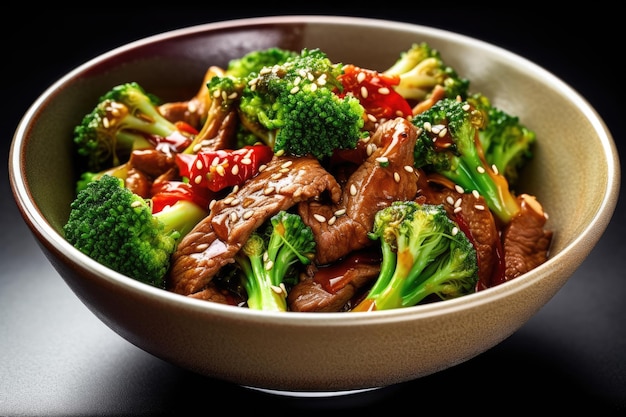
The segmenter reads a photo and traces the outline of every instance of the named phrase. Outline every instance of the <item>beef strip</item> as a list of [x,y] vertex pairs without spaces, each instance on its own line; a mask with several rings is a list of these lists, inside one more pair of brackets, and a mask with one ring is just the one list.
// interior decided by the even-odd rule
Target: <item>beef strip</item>
[[502,232],[502,239],[504,251],[505,272],[503,279],[507,281],[517,277],[535,268],[547,260],[553,235],[552,231],[544,229],[547,218],[541,206],[535,198],[526,194],[518,196],[521,208],[520,213],[513,217]]
[[298,282],[288,293],[287,302],[290,311],[303,312],[336,312],[349,310],[356,296],[363,292],[363,288],[377,278],[380,272],[380,258],[354,253],[348,257],[341,260],[331,266],[317,268],[313,266],[308,269],[308,274],[303,274]]
[[322,201],[314,201],[306,200],[298,205],[298,211],[305,223],[313,229],[317,246],[316,263],[322,265],[335,261],[355,250],[362,249],[372,243],[366,234],[372,230],[375,213],[397,200],[412,200],[417,192],[417,180],[413,168],[413,151],[417,134],[416,128],[403,117],[383,122],[372,136],[371,140],[376,146],[372,153],[350,176],[344,186],[340,201],[329,204]]
[[172,257],[172,265],[168,279],[168,287],[174,292],[187,295],[202,291],[221,267],[234,261],[234,257],[251,233],[272,216],[282,210],[287,210],[302,201],[321,198],[327,198],[335,202],[339,200],[341,193],[341,188],[332,175],[323,168],[317,159],[310,157],[274,157],[265,169],[223,199],[216,201],[211,208],[210,214],[182,239]]

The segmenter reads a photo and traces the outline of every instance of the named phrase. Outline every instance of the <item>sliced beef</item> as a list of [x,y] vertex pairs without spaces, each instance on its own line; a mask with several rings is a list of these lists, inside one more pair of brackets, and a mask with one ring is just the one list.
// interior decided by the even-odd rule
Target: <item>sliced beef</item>
[[335,261],[355,250],[362,249],[372,243],[366,234],[372,229],[375,213],[391,204],[394,200],[412,200],[417,192],[417,181],[413,166],[413,151],[417,134],[416,128],[403,117],[382,123],[372,137],[372,143],[376,145],[368,158],[352,173],[343,187],[340,201],[329,204],[323,201],[306,200],[298,205],[298,211],[305,223],[313,229],[317,246],[316,263],[322,265]]
[[216,201],[207,217],[202,221],[181,241],[172,257],[172,265],[168,279],[168,285],[173,292],[188,295],[203,290],[220,268],[234,261],[234,257],[251,233],[272,216],[282,210],[287,210],[302,201],[327,198],[335,202],[339,200],[341,193],[341,188],[332,175],[323,168],[317,159],[304,157],[296,158],[275,156],[263,171],[223,199]]
[[301,277],[301,281],[292,288],[289,292],[287,300],[290,311],[303,312],[336,312],[349,310],[355,297],[362,292],[365,287],[379,276],[381,257],[366,253],[354,253],[330,266],[309,268],[309,273]]
[[552,239],[553,232],[545,229],[546,216],[539,202],[532,196],[523,194],[518,197],[522,211],[512,219],[503,231],[502,237],[505,267],[504,280],[507,281],[517,277],[535,268],[547,260]]

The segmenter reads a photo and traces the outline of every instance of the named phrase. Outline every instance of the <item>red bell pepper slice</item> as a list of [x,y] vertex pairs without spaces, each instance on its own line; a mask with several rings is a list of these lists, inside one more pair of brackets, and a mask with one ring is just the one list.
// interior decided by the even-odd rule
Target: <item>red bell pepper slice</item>
[[169,180],[161,182],[154,182],[151,192],[152,210],[153,213],[161,212],[166,206],[173,206],[178,200],[189,200],[204,208],[208,208],[210,201],[214,194],[206,188],[194,187],[190,184],[186,182],[174,180]]
[[399,84],[400,80],[399,75],[391,76],[383,74],[374,70],[366,69],[350,64],[344,66],[344,73],[338,77],[344,89],[340,96],[344,96],[350,93],[359,99],[366,111],[368,113],[379,119],[383,118],[388,119],[398,117],[409,117],[412,113],[412,109],[407,100],[394,90],[394,86]]
[[189,178],[189,183],[196,187],[204,187],[216,192],[230,186],[240,185],[257,174],[260,166],[269,162],[273,156],[273,149],[265,145],[253,145],[234,150],[218,150],[206,152],[200,152],[196,155],[184,154],[177,154],[176,159],[179,170],[182,176]]

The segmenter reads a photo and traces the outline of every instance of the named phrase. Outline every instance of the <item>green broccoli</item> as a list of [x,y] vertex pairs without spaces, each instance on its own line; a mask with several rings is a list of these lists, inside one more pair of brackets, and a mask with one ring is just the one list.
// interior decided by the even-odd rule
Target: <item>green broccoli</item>
[[375,311],[413,306],[434,295],[443,300],[454,298],[474,292],[478,278],[478,263],[475,248],[469,239],[449,217],[442,205],[420,204],[413,201],[397,201],[376,213],[373,230],[369,235],[371,239],[380,241],[382,256],[381,270],[379,276],[366,296],[351,311]]
[[402,52],[396,62],[382,73],[386,75],[398,75],[401,81],[394,89],[408,100],[423,101],[431,95],[436,86],[444,87],[445,97],[452,98],[459,96],[464,99],[468,96],[469,80],[459,76],[455,70],[444,62],[439,51],[428,44],[424,42],[412,44],[408,50]]
[[435,103],[431,108],[415,116],[412,121],[419,131],[414,152],[415,166],[424,168],[426,172],[435,172],[447,178],[468,192],[477,192],[485,198],[488,207],[503,224],[507,224],[520,210],[520,206],[505,177],[492,169],[491,164],[487,163],[482,152],[478,132],[484,126],[485,120],[481,111],[474,108],[466,101],[444,98]]
[[66,240],[79,250],[107,267],[137,280],[164,289],[164,278],[169,268],[171,255],[174,251],[179,240],[193,228],[207,214],[207,210],[188,200],[180,200],[170,208],[153,214],[149,202],[125,187],[122,180],[110,175],[103,175],[100,179],[91,182],[80,192],[72,203],[68,220],[63,229]]
[[74,128],[74,142],[77,148],[77,152],[84,165],[83,171],[99,172],[104,169],[120,165],[128,159],[133,149],[155,148],[159,142],[165,140],[170,143],[186,145],[192,135],[179,127],[162,116],[158,109],[159,101],[157,97],[146,92],[136,81],[115,86],[99,99],[94,109],[83,117],[82,121]]
[[252,51],[239,58],[233,59],[229,62],[225,71],[226,76],[238,78],[247,78],[252,74],[257,75],[265,67],[271,67],[282,64],[289,59],[295,58],[298,54],[294,51],[283,49],[276,47],[272,47],[265,49]]
[[486,160],[490,165],[495,166],[498,172],[502,173],[508,181],[510,185],[514,185],[518,180],[520,171],[533,156],[533,147],[536,142],[536,133],[520,123],[519,117],[511,115],[503,110],[492,105],[490,100],[482,94],[478,93],[468,97],[468,102],[478,109],[483,111],[486,118],[483,126],[479,130],[479,136]]
[[[342,72],[342,65],[332,62],[325,53],[318,49],[303,49],[300,54],[294,55],[281,64],[264,67],[255,77],[250,77],[242,94],[239,106],[239,114],[242,125],[262,142],[273,148],[276,153],[284,152],[295,156],[312,155],[320,159],[331,156],[336,149],[352,149],[356,147],[358,140],[367,134],[362,131],[364,124],[364,108],[356,97],[348,95],[342,98],[338,95],[343,87],[337,78]],[[240,133],[240,137],[247,136]]]
[[286,286],[297,282],[297,265],[307,265],[311,263],[315,250],[315,242],[313,233],[310,227],[305,224],[299,215],[285,211],[281,211],[270,218],[267,228],[262,227],[251,235],[242,248],[235,257],[236,263],[243,273],[243,285],[247,294],[247,303],[249,308],[261,310],[282,311],[287,311],[286,299],[287,293]]

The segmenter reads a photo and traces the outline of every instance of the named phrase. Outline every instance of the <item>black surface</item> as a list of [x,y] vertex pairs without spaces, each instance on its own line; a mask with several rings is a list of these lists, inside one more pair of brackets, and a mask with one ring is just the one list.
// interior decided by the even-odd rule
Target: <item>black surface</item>
[[[515,412],[591,412],[595,415],[621,414],[626,410],[626,284],[623,267],[626,256],[624,202],[621,198],[612,221],[597,247],[561,291],[528,323],[501,344],[466,363],[419,380],[356,395],[321,399],[279,397],[208,379],[170,365],[136,348],[109,329],[82,305],[44,257],[19,214],[10,191],[5,162],[3,172],[0,225],[2,230],[0,284],[0,415],[85,415],[178,414],[196,409],[199,414],[240,413],[261,410],[283,414],[340,411],[398,412],[405,409],[417,415],[427,412],[444,413],[458,411],[500,415]],[[389,2],[384,12],[367,14],[364,7],[347,10],[281,8],[282,14],[338,14],[373,17],[417,23],[452,30],[502,46],[541,65],[575,88],[595,107],[612,132],[620,152],[624,154],[623,58],[623,44],[614,33],[620,30],[619,13],[595,3],[582,9],[551,13],[528,4],[499,13],[486,8],[458,9],[429,8],[415,3],[413,11],[399,5],[394,13]],[[6,162],[11,138],[21,116],[40,93],[68,71],[107,50],[161,31],[223,19],[276,14],[272,11],[216,12],[210,6],[133,9],[131,14],[120,4],[101,4],[86,12],[58,9],[55,14],[15,9],[4,15],[2,33],[2,150]],[[116,17],[116,6],[130,16]],[[246,10],[233,3],[233,10]]]

